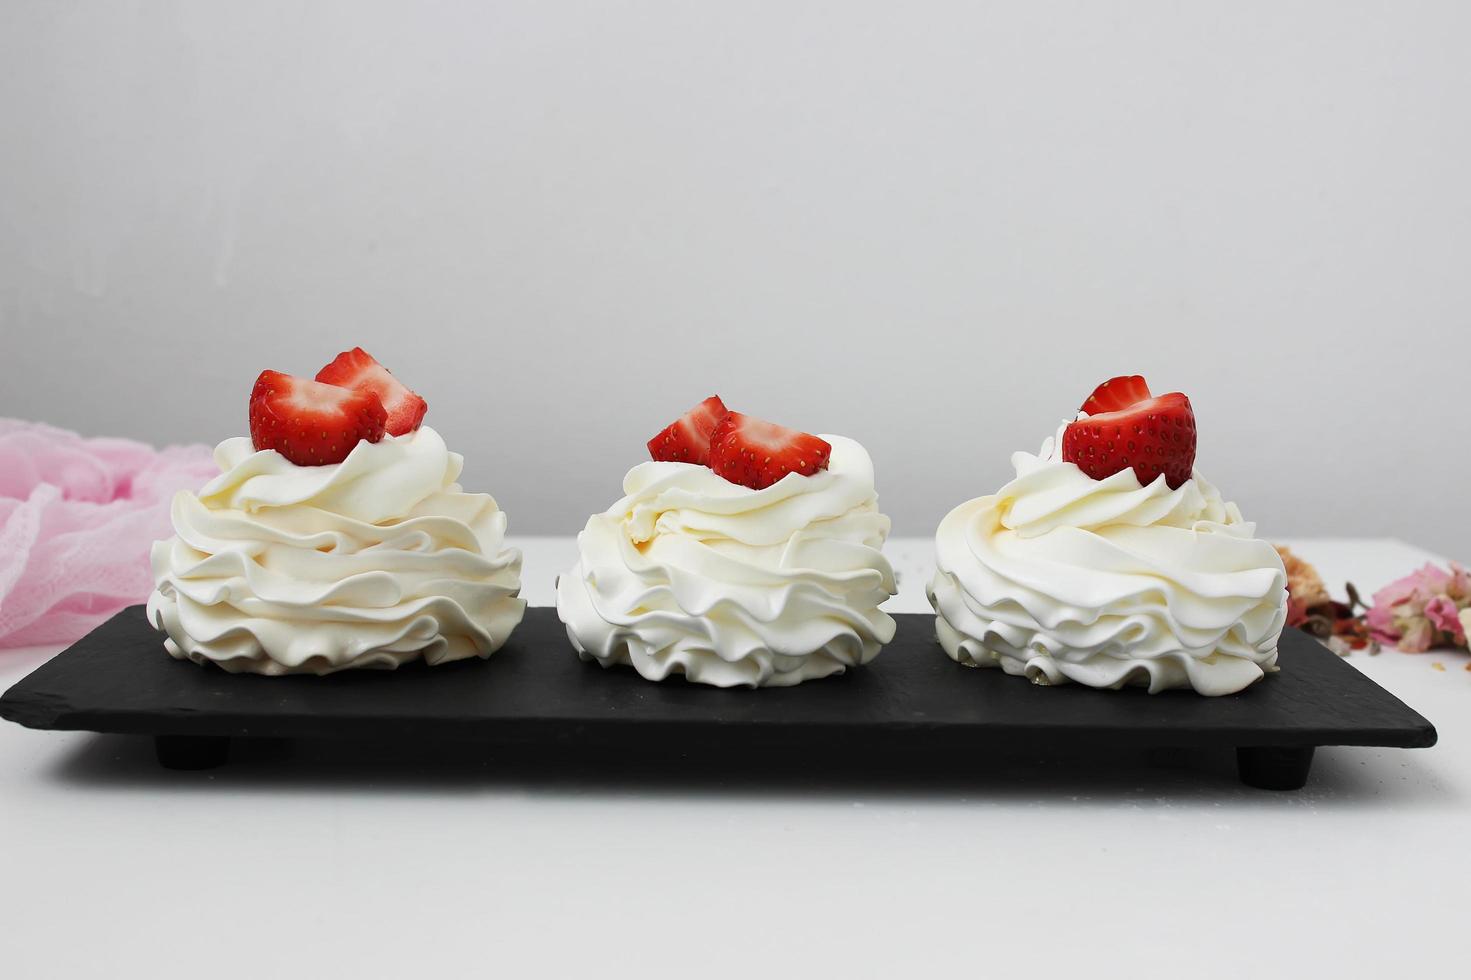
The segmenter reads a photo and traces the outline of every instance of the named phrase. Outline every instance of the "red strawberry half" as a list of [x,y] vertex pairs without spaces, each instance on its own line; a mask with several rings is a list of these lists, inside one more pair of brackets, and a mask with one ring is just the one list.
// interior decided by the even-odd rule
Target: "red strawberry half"
[[732,411],[717,426],[711,438],[709,465],[716,474],[729,481],[757,490],[767,488],[791,472],[810,476],[828,466],[831,450],[830,444],[814,435],[787,428]]
[[1080,410],[1090,415],[1106,413],[1120,410],[1153,397],[1143,376],[1122,376],[1108,380],[1099,385],[1083,404]]
[[1169,488],[1176,489],[1191,478],[1197,442],[1194,414],[1188,398],[1179,391],[1151,398],[1141,379],[1137,379],[1147,397],[1117,409],[1090,415],[1068,424],[1063,435],[1063,460],[1074,463],[1092,478],[1100,480],[1131,467],[1141,485],[1148,486],[1163,473]]
[[391,435],[399,436],[418,429],[427,410],[426,401],[405,386],[360,346],[341,353],[330,363],[317,372],[315,381],[346,388],[369,391],[377,395],[387,413],[386,432]]
[[718,395],[712,395],[701,402],[646,443],[652,459],[659,461],[685,462],[704,465],[709,461],[711,437],[716,427],[727,415],[728,411]]
[[274,449],[295,464],[306,466],[338,463],[346,458],[360,440],[377,443],[384,436],[386,413],[376,393],[339,387],[267,370],[256,381],[249,403],[249,426],[254,447],[259,451]]

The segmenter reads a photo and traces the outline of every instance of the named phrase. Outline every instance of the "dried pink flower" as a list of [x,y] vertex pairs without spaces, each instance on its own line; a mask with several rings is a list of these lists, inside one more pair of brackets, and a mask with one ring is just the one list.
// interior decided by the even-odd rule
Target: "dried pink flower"
[[1452,635],[1458,644],[1465,643],[1465,637],[1459,617],[1459,610],[1455,602],[1446,595],[1437,595],[1426,603],[1424,615],[1436,629]]
[[1380,598],[1383,593],[1382,591],[1374,596],[1375,604],[1365,613],[1365,619],[1370,631],[1371,638],[1377,642],[1387,645],[1396,645],[1400,638],[1400,630],[1396,627],[1393,610],[1394,606],[1387,602],[1381,602]]
[[1421,618],[1415,618],[1402,621],[1403,630],[1397,642],[1397,646],[1404,652],[1416,653],[1425,652],[1431,648],[1434,637],[1434,629],[1428,620]]
[[1462,608],[1471,605],[1471,575],[1460,563],[1452,561],[1449,566],[1451,571],[1450,580],[1445,593]]
[[1428,563],[1422,568],[1376,592],[1365,618],[1373,639],[1381,643],[1396,645],[1406,652],[1422,652],[1434,646],[1449,645],[1465,646],[1468,640],[1462,613],[1471,603],[1471,577],[1461,565],[1453,562],[1446,571]]

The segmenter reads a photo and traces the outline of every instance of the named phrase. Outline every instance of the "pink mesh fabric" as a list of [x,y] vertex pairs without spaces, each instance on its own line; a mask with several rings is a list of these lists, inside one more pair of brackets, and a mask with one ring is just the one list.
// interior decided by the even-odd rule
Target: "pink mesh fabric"
[[0,648],[72,642],[127,604],[144,602],[153,588],[148,556],[152,541],[170,536],[169,502],[176,490],[199,488],[218,472],[208,447],[178,446],[160,450],[124,439],[88,438],[43,424],[0,418]]

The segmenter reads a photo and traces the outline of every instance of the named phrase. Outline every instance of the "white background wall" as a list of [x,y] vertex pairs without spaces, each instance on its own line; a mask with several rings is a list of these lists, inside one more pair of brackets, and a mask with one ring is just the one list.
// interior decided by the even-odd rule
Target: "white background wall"
[[361,342],[428,398],[431,420],[468,459],[466,484],[496,493],[519,533],[571,532],[612,499],[647,437],[711,390],[742,410],[815,431],[842,431],[869,445],[896,533],[927,534],[949,506],[1003,482],[1011,450],[1035,447],[1103,376],[1134,371],[1193,396],[1201,432],[1200,467],[1272,535],[1391,534],[1471,559],[1467,382],[1471,374],[1471,5],[1450,2],[1078,3],[135,3],[5,1],[0,21],[0,413],[156,441],[213,441],[245,431],[247,390],[262,367],[309,374],[340,349]]

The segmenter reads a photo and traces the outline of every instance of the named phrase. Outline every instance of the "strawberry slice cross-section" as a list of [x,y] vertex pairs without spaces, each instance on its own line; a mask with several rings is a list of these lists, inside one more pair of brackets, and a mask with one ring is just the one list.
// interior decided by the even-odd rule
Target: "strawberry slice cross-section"
[[712,395],[695,406],[648,441],[647,446],[652,459],[657,461],[678,462],[707,465],[709,461],[711,436],[717,426],[729,413],[718,395]]
[[1144,378],[1136,375],[1116,377],[1100,384],[1083,404],[1080,410],[1091,415],[1117,411],[1153,397]]
[[428,406],[424,399],[408,388],[360,346],[341,353],[333,361],[317,372],[315,381],[348,389],[371,391],[378,397],[387,415],[385,430],[389,435],[400,436],[416,430],[420,427]]
[[360,441],[377,443],[384,437],[386,413],[377,395],[371,391],[343,388],[268,370],[258,376],[249,401],[249,426],[253,444],[257,451],[275,450],[295,464],[304,466],[325,465],[343,462]]
[[808,476],[828,467],[832,446],[817,436],[731,411],[717,426],[711,438],[710,467],[718,475],[731,482],[756,490],[765,489],[791,473]]

